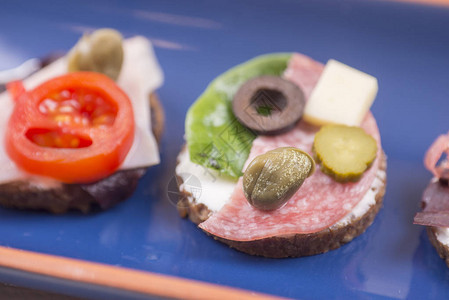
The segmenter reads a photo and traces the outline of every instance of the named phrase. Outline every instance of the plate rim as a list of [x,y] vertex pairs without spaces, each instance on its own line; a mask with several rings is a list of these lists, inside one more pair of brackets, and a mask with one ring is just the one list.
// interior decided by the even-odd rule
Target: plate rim
[[114,266],[106,264],[71,258],[55,255],[46,254],[22,249],[0,246],[0,266],[45,276],[113,288],[154,296],[158,296],[179,299],[198,299],[207,295],[212,298],[217,299],[284,299],[277,296],[231,287],[201,281],[128,268]]
[[[216,299],[286,299],[281,297],[234,287],[197,280],[129,268],[115,266],[107,264],[49,254],[5,246],[0,246],[0,267],[9,268],[34,274],[99,286],[113,288],[126,291],[135,292],[145,295],[181,299],[198,299],[206,296]],[[392,3],[413,4],[449,8],[449,0],[373,0]]]

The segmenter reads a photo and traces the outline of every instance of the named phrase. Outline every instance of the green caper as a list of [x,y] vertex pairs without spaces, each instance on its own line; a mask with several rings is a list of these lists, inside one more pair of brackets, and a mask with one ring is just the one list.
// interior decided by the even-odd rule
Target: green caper
[[122,66],[124,53],[123,54],[122,37],[118,31],[111,29],[99,29],[88,35],[84,35],[78,42],[70,52],[68,56],[68,72],[81,71],[92,71],[102,73],[114,80],[118,78]]
[[285,204],[301,186],[306,178],[312,175],[315,169],[315,165],[314,161],[310,155],[296,148],[290,147],[284,147],[269,151],[264,154],[257,156],[248,166],[243,175],[243,188],[245,196],[250,204],[259,209],[264,210],[273,210],[278,208]]

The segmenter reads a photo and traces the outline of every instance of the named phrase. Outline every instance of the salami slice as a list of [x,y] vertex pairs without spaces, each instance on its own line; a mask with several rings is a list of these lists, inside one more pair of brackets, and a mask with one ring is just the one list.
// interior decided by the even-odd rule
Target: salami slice
[[[268,212],[258,210],[251,206],[244,197],[241,178],[238,182],[229,202],[219,211],[214,214],[198,226],[210,234],[226,239],[237,241],[251,241],[276,236],[284,236],[294,234],[304,234],[318,232],[333,225],[351,211],[367,192],[374,180],[378,169],[381,152],[380,136],[374,117],[369,112],[362,124],[362,128],[376,139],[378,146],[377,157],[370,168],[357,183],[338,183],[317,169],[315,173],[305,181],[303,185],[293,197],[280,209]],[[279,147],[294,146],[311,153],[314,136],[318,129],[304,122],[299,122],[295,128],[285,134],[274,136],[259,136],[254,141],[247,163],[256,156]],[[316,84],[323,69],[323,65],[305,56],[297,54],[292,57],[284,76],[300,86],[308,97]]]

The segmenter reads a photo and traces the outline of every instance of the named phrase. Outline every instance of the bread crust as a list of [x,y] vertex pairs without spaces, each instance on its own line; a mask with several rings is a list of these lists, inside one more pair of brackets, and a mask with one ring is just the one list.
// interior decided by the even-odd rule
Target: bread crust
[[[358,218],[354,218],[348,225],[336,225],[318,232],[309,234],[297,234],[285,236],[278,236],[250,241],[235,241],[213,236],[213,238],[230,246],[240,251],[253,255],[275,258],[293,257],[308,256],[323,253],[337,248],[350,241],[365,231],[372,223],[375,217],[381,208],[386,188],[386,176],[382,180],[382,185],[378,190],[375,196],[375,204],[372,205],[365,214]],[[177,207],[181,217],[187,217],[197,225],[206,220],[213,214],[203,203],[196,203],[191,194],[180,190],[180,198]],[[387,164],[385,155],[382,151],[381,161],[379,167],[380,170],[386,171]],[[182,178],[178,177],[178,184],[182,184]]]
[[[138,169],[125,170],[119,171],[106,178],[93,183],[85,184],[66,184],[62,183],[50,188],[43,188],[29,181],[21,180],[11,182],[0,185],[0,205],[10,208],[29,210],[44,210],[58,214],[67,212],[69,210],[77,210],[87,213],[93,210],[102,209],[107,209],[126,199],[132,195],[138,183],[138,181],[145,173],[148,168],[136,168]],[[164,111],[157,95],[154,93],[149,96],[149,102],[151,110],[151,120],[153,133],[158,143],[161,141],[164,125]]]

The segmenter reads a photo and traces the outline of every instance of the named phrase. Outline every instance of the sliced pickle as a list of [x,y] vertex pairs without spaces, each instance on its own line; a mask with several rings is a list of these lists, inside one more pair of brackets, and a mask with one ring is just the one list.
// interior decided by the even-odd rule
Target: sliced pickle
[[317,159],[321,164],[321,170],[339,182],[358,181],[364,172],[369,168],[376,157],[377,151],[377,144],[375,139],[366,133],[362,128],[358,127],[342,125],[328,125],[322,127],[315,137],[313,146],[313,150]]

